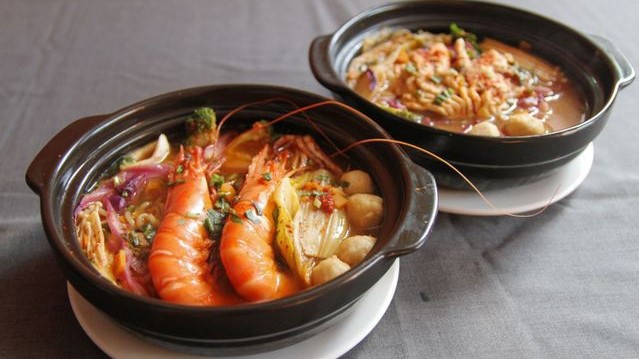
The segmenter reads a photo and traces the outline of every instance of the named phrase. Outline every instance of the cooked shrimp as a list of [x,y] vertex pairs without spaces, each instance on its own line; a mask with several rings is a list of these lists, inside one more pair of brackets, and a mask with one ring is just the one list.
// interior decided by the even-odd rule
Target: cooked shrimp
[[174,176],[172,185],[169,189],[163,217],[152,245],[148,263],[153,283],[160,297],[164,300],[176,303],[195,305],[223,305],[236,303],[240,300],[230,293],[226,293],[216,282],[211,273],[211,267],[208,261],[212,244],[203,223],[207,211],[212,208],[208,187],[204,173],[206,168],[201,163],[202,150],[198,147],[193,147],[191,151],[192,158],[186,160],[182,150],[178,161],[179,165]]
[[227,275],[236,292],[245,299],[249,301],[259,301],[279,298],[293,293],[299,290],[299,285],[292,276],[283,272],[278,269],[272,244],[275,234],[275,224],[273,218],[274,203],[270,198],[279,181],[285,174],[285,153],[280,154],[276,159],[268,159],[269,149],[265,146],[253,160],[249,168],[245,183],[238,196],[239,200],[233,207],[231,217],[224,226],[221,239],[220,250],[221,259]]

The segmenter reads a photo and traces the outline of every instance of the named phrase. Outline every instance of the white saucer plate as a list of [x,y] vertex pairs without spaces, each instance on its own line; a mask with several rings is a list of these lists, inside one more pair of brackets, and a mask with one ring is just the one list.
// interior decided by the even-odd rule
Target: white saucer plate
[[[336,358],[344,354],[356,345],[368,335],[381,319],[390,304],[397,286],[399,274],[399,261],[398,258],[384,276],[362,296],[360,300],[353,305],[352,312],[343,319],[327,329],[309,338],[290,346],[273,351],[245,356],[234,356],[229,358],[241,359],[256,358],[264,359],[301,358]],[[165,358],[186,359],[194,359],[203,357],[173,351],[150,343],[129,332],[121,327],[87,301],[68,283],[67,288],[72,309],[82,328],[96,345],[108,355],[116,359],[133,358],[147,358],[161,359]]]
[[579,155],[550,175],[540,180],[519,186],[490,190],[482,192],[496,208],[492,208],[480,198],[476,192],[472,191],[456,190],[438,187],[439,201],[439,211],[456,214],[482,216],[493,216],[505,213],[521,213],[533,211],[561,200],[574,191],[586,178],[591,168],[594,157],[594,147],[591,142]]

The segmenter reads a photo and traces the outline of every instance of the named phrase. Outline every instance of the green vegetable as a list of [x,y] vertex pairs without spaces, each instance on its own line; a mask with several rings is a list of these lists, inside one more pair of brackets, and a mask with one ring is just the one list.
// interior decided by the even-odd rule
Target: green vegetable
[[120,170],[121,166],[129,164],[132,164],[134,161],[132,157],[130,156],[121,156],[110,165],[108,169],[103,172],[102,177],[105,178],[111,177],[116,175]]
[[210,130],[215,129],[216,123],[216,115],[213,109],[207,107],[203,107],[195,110],[191,116],[186,119],[186,124],[188,132],[205,132]]
[[262,176],[263,180],[267,181],[271,181],[272,180],[272,176],[270,172],[266,172],[262,174]]
[[445,90],[444,90],[439,94],[436,96],[433,102],[434,104],[439,106],[443,104],[444,102],[448,101],[454,93],[454,89],[449,88]]
[[298,237],[294,236],[293,220],[299,209],[300,205],[298,196],[288,177],[286,177],[279,184],[274,193],[274,198],[276,205],[277,213],[275,242],[278,249],[285,261],[294,273],[308,285],[310,282],[310,277],[314,263],[314,259],[308,257],[303,253],[301,244]]
[[463,38],[467,42],[471,44],[473,48],[478,54],[482,54],[482,50],[478,43],[478,39],[476,35],[472,33],[467,32],[463,29],[459,27],[456,23],[451,23],[449,27],[450,33],[455,41],[458,38]]
[[397,116],[416,122],[420,122],[423,118],[423,116],[405,109],[399,109],[391,107],[387,105],[381,105],[380,107],[385,110]]
[[230,206],[228,202],[222,197],[219,197],[214,205],[214,208],[218,210],[222,213],[226,215],[230,210]]
[[310,284],[310,277],[313,266],[316,261],[329,257],[334,254],[342,240],[348,236],[350,229],[344,209],[338,209],[329,214],[316,208],[313,203],[306,200],[301,201],[293,185],[286,177],[278,186],[274,193],[274,198],[278,212],[277,220],[276,245],[288,265],[305,283]]
[[232,222],[241,224],[242,222],[242,220],[240,216],[235,213],[230,213],[230,218]]
[[220,237],[222,232],[225,216],[222,212],[211,209],[207,211],[207,215],[204,221],[204,225],[211,239],[215,239]]
[[210,179],[209,184],[210,186],[216,188],[218,191],[222,185],[225,181],[224,176],[217,174],[213,174]]
[[178,180],[168,182],[167,185],[168,187],[172,186],[185,183],[186,181],[182,179],[178,179]]
[[406,72],[407,72],[414,75],[418,73],[417,69],[414,64],[410,63],[407,63],[405,66],[405,68]]
[[187,143],[193,145],[197,145],[202,147],[214,143],[216,132],[216,115],[213,109],[206,107],[202,107],[194,110],[194,113],[185,120],[186,129],[189,136],[187,139]]
[[142,227],[142,232],[147,241],[151,242],[155,236],[156,232],[156,230],[149,222]]

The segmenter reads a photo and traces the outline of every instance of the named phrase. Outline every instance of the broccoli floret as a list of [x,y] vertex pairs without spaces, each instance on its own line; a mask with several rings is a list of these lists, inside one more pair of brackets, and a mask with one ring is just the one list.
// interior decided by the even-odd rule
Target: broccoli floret
[[193,114],[186,119],[185,123],[187,132],[189,136],[187,143],[191,145],[205,146],[212,143],[214,139],[216,127],[216,116],[213,109],[206,107],[202,107],[195,110]]
[[191,133],[196,132],[200,133],[203,132],[207,132],[215,129],[216,123],[216,116],[214,110],[210,108],[206,107],[195,109],[193,114],[186,119],[187,132]]

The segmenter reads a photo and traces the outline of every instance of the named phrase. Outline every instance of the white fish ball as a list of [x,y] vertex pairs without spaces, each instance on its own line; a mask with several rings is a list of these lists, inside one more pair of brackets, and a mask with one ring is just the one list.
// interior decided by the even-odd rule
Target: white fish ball
[[339,259],[334,255],[330,257],[323,260],[316,265],[313,269],[311,276],[311,281],[313,285],[318,285],[326,282],[336,277],[349,270],[350,266]]
[[372,249],[376,241],[375,237],[364,235],[358,235],[344,239],[338,248],[337,253],[338,258],[351,266],[353,266],[361,262]]
[[359,193],[349,197],[346,207],[346,212],[349,223],[357,229],[362,230],[378,226],[381,223],[383,214],[383,199],[377,195]]
[[341,181],[347,183],[347,186],[344,187],[344,192],[349,195],[360,193],[374,193],[374,185],[372,180],[368,173],[361,170],[353,170],[344,173],[340,178]]

